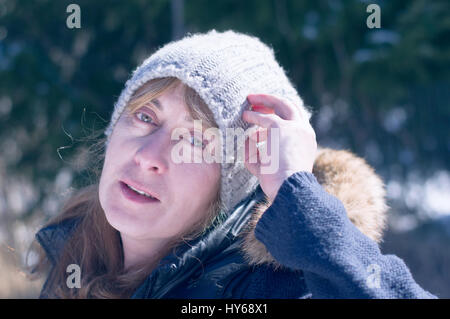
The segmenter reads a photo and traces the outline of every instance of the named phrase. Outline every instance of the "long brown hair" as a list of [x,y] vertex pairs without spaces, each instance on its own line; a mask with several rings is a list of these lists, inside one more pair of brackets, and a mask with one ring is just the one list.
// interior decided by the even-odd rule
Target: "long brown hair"
[[[90,158],[98,165],[88,165],[90,171],[94,177],[94,182],[76,191],[64,204],[59,215],[50,220],[45,226],[54,225],[72,219],[79,220],[72,234],[65,244],[58,259],[53,268],[45,252],[35,239],[28,251],[35,251],[38,255],[38,261],[28,269],[34,279],[47,272],[47,297],[54,298],[128,298],[156,266],[158,262],[138,264],[124,271],[124,259],[120,233],[109,224],[99,201],[99,179],[105,154],[104,144],[107,138],[103,137],[98,139],[89,149]],[[218,223],[222,222],[224,215],[219,195],[220,187],[204,218],[178,237],[164,252],[168,252],[182,242],[196,238]],[[178,78],[168,77],[154,79],[146,83],[136,91],[127,106],[126,111],[132,112],[150,100],[162,94],[167,90],[183,83]],[[196,92],[188,86],[184,86],[184,99],[192,118],[201,120],[208,126],[217,127],[212,113],[204,102]],[[81,272],[81,288],[68,288],[66,282],[68,274],[65,269],[71,264],[76,264],[80,266]]]

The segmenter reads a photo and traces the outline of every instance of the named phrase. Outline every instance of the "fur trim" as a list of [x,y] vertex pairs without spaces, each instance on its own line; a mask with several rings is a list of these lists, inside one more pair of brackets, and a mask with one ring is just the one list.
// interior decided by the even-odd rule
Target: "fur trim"
[[[376,174],[373,168],[367,164],[365,160],[346,150],[336,150],[318,147],[317,153],[313,168],[313,174],[326,191],[340,199],[343,204],[352,223],[365,235],[380,244],[383,232],[386,225],[386,213],[389,208],[386,203],[384,184],[380,177]],[[253,209],[252,217],[242,234],[243,238],[242,251],[247,262],[252,265],[269,264],[277,269],[283,267],[275,260],[262,243],[255,238],[254,230],[259,219],[272,202],[266,196],[264,201],[257,203]]]

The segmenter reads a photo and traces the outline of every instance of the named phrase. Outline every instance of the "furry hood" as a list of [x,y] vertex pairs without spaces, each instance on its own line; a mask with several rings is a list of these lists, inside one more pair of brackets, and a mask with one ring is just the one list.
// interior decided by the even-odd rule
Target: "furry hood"
[[[386,224],[386,215],[388,208],[385,199],[384,183],[371,166],[367,164],[365,160],[346,150],[336,150],[318,147],[317,154],[313,168],[313,174],[326,191],[339,199],[343,203],[350,221],[364,234],[379,244]],[[266,263],[272,264],[275,268],[282,267],[271,255],[262,243],[255,238],[254,230],[259,219],[265,211],[271,204],[270,200],[265,196],[264,201],[256,203],[249,222],[242,234],[244,238],[242,248],[245,259],[251,266]]]

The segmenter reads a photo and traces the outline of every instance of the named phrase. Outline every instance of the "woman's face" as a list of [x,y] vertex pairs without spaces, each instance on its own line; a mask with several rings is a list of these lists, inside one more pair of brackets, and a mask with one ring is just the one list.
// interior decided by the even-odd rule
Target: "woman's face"
[[[206,215],[210,204],[214,200],[220,185],[220,163],[175,163],[171,156],[171,148],[178,143],[186,143],[190,149],[201,147],[200,143],[185,139],[171,140],[171,132],[176,128],[187,128],[194,137],[194,123],[185,120],[190,115],[183,101],[183,87],[179,85],[158,97],[161,110],[152,103],[148,103],[131,114],[125,109],[113,130],[107,149],[99,187],[99,198],[109,224],[123,234],[138,239],[171,239],[184,232]],[[153,194],[158,200],[150,200],[142,195],[138,195],[128,188],[127,184]]]

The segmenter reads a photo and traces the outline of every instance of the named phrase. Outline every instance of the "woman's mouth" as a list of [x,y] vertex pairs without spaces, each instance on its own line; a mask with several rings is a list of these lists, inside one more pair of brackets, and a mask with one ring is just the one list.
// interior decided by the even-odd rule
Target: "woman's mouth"
[[159,202],[159,200],[144,192],[140,191],[121,181],[120,184],[121,190],[125,197],[130,200],[135,202],[142,203],[154,203]]

